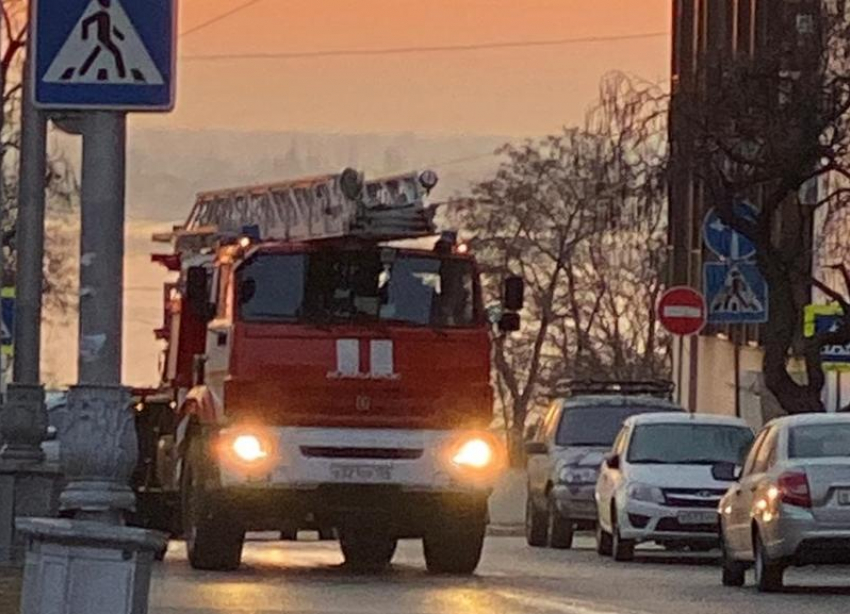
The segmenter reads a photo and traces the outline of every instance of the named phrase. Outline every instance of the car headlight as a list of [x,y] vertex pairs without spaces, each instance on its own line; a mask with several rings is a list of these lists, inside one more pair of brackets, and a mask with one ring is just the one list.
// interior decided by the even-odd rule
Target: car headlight
[[664,495],[660,488],[642,483],[633,483],[628,486],[627,492],[628,498],[638,501],[657,503],[664,503],[665,499]]
[[597,469],[585,467],[572,467],[568,466],[561,469],[559,473],[559,482],[563,484],[573,485],[584,484],[595,484],[598,478],[598,474]]

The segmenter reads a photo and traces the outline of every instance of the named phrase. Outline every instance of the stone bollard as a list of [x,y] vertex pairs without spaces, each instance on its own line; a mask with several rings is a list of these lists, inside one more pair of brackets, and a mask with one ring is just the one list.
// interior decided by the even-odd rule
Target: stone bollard
[[24,517],[44,517],[55,516],[58,510],[58,496],[61,485],[61,476],[56,466],[45,463],[41,444],[47,433],[47,413],[44,404],[44,392],[41,386],[34,385],[10,384],[6,402],[0,409],[0,433],[5,444],[0,451],[0,565],[19,566],[23,563],[24,544],[15,530],[15,520]]
[[154,554],[165,547],[168,538],[163,534],[123,526],[123,513],[133,509],[135,498],[127,483],[137,460],[137,447],[133,414],[127,389],[117,386],[96,386],[82,385],[72,389],[69,395],[70,424],[63,434],[61,456],[68,483],[60,498],[61,508],[74,519],[22,519],[17,522],[18,531],[26,538],[27,548],[21,614],[146,614]]

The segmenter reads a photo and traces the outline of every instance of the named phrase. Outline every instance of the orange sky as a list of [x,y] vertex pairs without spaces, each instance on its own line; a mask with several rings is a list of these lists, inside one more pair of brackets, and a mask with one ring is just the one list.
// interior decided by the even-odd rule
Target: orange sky
[[[251,129],[276,129],[333,132],[399,132],[527,135],[549,133],[565,123],[577,122],[595,94],[600,76],[615,68],[663,83],[668,75],[669,39],[657,38],[565,46],[388,56],[256,61],[180,62],[177,110],[169,116],[134,117],[134,126]],[[209,54],[256,53],[446,45],[502,41],[553,39],[669,31],[670,0],[261,0],[244,10],[180,40],[180,53],[182,57]],[[181,32],[245,3],[241,0],[181,0]]]
[[[131,116],[132,128],[177,128],[357,133],[404,132],[518,137],[542,135],[579,121],[596,96],[599,79],[608,71],[619,69],[662,84],[669,74],[669,38],[663,38],[537,48],[304,60],[200,63],[180,60],[177,109],[170,115]],[[459,45],[495,42],[614,36],[669,31],[671,0],[260,0],[245,10],[181,40],[180,56]],[[157,377],[158,345],[150,332],[162,318],[161,292],[162,271],[149,263],[151,232],[169,227],[135,220],[128,227],[124,373],[127,384],[154,384]],[[72,321],[44,329],[44,341],[55,350],[44,354],[44,369],[52,381],[73,382],[76,322]],[[180,0],[182,32],[243,4],[246,0]],[[132,219],[135,195],[127,194]],[[175,221],[182,221],[185,211],[175,212]]]

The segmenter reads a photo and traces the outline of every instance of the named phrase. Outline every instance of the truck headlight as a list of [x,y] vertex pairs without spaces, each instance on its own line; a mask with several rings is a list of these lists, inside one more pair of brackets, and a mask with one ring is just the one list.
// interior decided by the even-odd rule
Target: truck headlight
[[445,451],[444,461],[450,468],[451,472],[463,481],[476,481],[483,480],[487,482],[497,477],[504,465],[506,456],[502,443],[495,437],[485,432],[468,432],[453,440]]
[[276,449],[273,437],[259,428],[236,427],[231,429],[226,429],[221,432],[218,448],[219,456],[223,462],[238,470],[263,471],[269,469],[276,459]]
[[491,444],[481,438],[473,438],[460,445],[460,446],[452,458],[453,463],[461,467],[467,467],[475,469],[483,469],[494,463],[495,453]]
[[236,437],[233,441],[232,448],[237,457],[246,462],[253,463],[268,458],[269,452],[264,446],[260,438],[254,435],[248,434],[244,434]]
[[638,501],[649,502],[662,504],[666,501],[664,495],[660,488],[642,483],[633,483],[628,486],[627,492],[628,498]]
[[598,473],[595,469],[586,467],[572,467],[568,466],[561,469],[559,473],[559,483],[570,485],[587,484],[595,484],[598,478]]

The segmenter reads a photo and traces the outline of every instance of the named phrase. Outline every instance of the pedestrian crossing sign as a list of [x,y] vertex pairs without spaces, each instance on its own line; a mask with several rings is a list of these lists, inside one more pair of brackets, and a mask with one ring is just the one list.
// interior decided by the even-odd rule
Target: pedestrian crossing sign
[[14,350],[14,326],[15,304],[15,288],[3,288],[0,301],[2,316],[0,319],[0,342],[2,342],[2,352],[4,355],[11,356]]
[[168,110],[173,107],[175,0],[35,0],[35,64],[34,95],[37,106],[52,109],[159,110]]
[[711,262],[704,265],[704,283],[708,312],[708,322],[712,324],[732,324],[763,323],[767,321],[769,312],[769,296],[766,282],[755,264],[746,262]]

